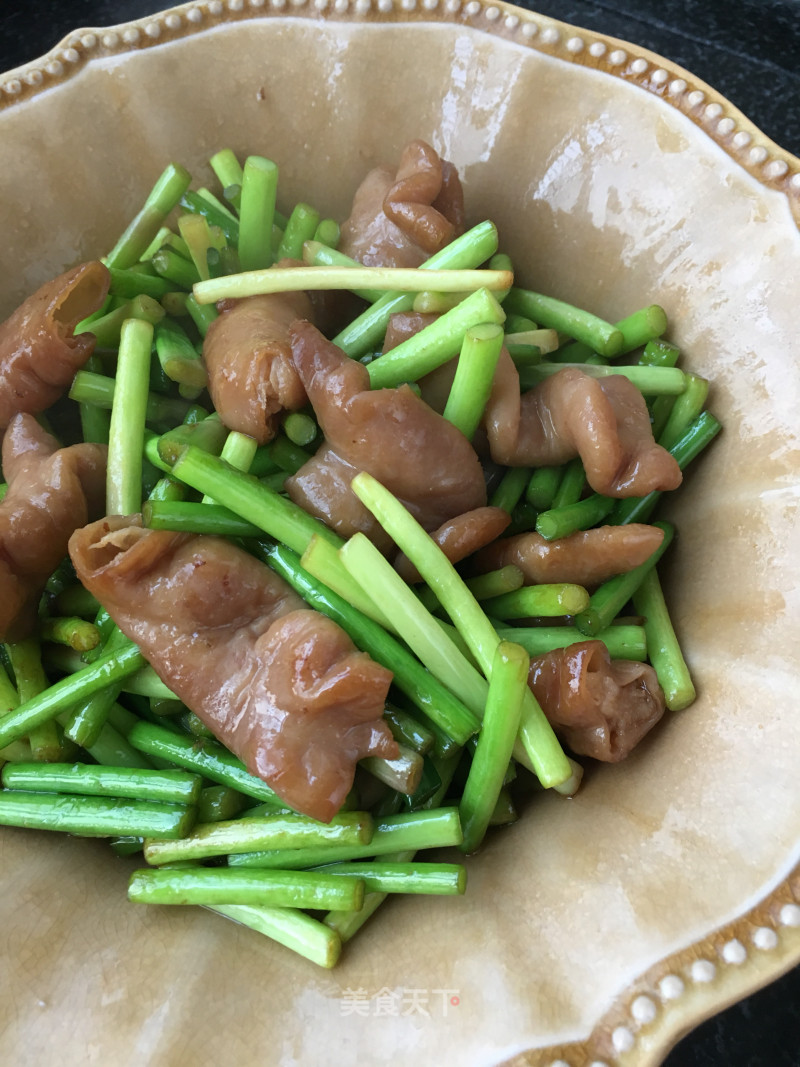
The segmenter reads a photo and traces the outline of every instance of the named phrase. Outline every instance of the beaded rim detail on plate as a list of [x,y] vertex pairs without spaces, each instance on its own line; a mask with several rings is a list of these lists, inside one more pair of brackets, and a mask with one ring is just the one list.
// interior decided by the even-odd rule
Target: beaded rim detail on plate
[[[788,969],[800,959],[800,865],[787,879],[748,913],[658,963],[636,979],[619,997],[586,1040],[527,1052],[507,1061],[505,1067],[552,1067],[556,1064],[572,1067],[634,1067],[658,1063],[674,1041],[685,1032],[686,1014],[680,1014],[683,1005],[689,1005],[694,1021],[724,1007]],[[765,961],[779,952],[779,969],[764,970]],[[639,1034],[646,1035],[648,1045],[643,1049],[638,1042]],[[754,983],[747,967],[762,979]]]
[[[163,44],[231,21],[285,16],[375,23],[412,22],[468,23],[470,28],[625,81],[659,97],[688,118],[762,185],[785,193],[796,223],[800,228],[800,160],[770,140],[719,93],[672,62],[635,45],[551,19],[495,0],[195,0],[121,26],[74,32],[42,58],[0,76],[0,110],[17,105],[68,78],[93,59]],[[624,989],[585,1040],[523,1052],[507,1062],[508,1067],[630,1067],[657,1063],[686,1029],[687,1016],[680,1006],[690,1002],[690,1022],[697,1022],[782,974],[800,960],[800,865],[748,913],[653,965]],[[639,1033],[646,1033],[647,1049],[638,1046]],[[767,971],[761,962],[765,956],[773,959]]]
[[68,38],[40,60],[0,76],[0,110],[23,101],[36,92],[62,80],[92,58],[155,45],[205,29],[222,21],[278,16],[290,8],[294,16],[387,22],[436,21],[468,22],[470,26],[560,58],[632,82],[644,90],[666,98],[671,105],[694,121],[722,148],[762,184],[786,193],[795,220],[800,227],[800,161],[770,140],[718,93],[674,64],[638,46],[527,11],[498,0],[196,0],[122,26],[98,30],[85,30]]

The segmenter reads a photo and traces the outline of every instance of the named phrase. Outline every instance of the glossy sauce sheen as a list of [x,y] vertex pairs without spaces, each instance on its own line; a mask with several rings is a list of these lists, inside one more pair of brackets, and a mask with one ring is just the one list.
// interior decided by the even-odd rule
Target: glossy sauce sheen
[[1,467],[10,486],[0,506],[0,641],[17,641],[29,636],[35,627],[38,602],[47,580],[66,554],[69,537],[78,528],[102,512],[104,504],[107,448],[101,445],[85,443],[64,448],[40,426],[31,414],[18,414],[12,418],[3,438]]
[[101,307],[109,289],[109,271],[100,261],[92,261],[75,267],[45,284],[23,303],[0,327],[0,430],[4,429],[17,412],[37,413],[54,404],[95,349],[95,337],[92,333],[72,334],[76,325]]
[[[483,546],[488,545],[501,535],[511,521],[511,515],[501,508],[487,506],[463,513],[444,523],[437,529],[430,532],[431,537],[441,549],[449,561],[454,564],[466,558]],[[406,582],[413,583],[421,581],[421,576],[405,555],[400,552],[395,561],[395,568]]]
[[583,462],[588,483],[595,492],[618,498],[647,495],[650,491],[676,489],[683,479],[676,460],[653,440],[648,410],[640,391],[628,379],[618,374],[597,380],[576,367],[567,367],[520,396],[518,373],[505,349],[501,356],[484,420],[494,462],[512,466],[557,466],[579,455]]
[[392,674],[357,650],[338,625],[305,605],[284,581],[258,561],[223,539],[143,530],[135,519],[111,516],[78,531],[70,541],[70,553],[80,580],[100,601],[123,632],[137,644],[162,679],[245,764],[250,772],[265,780],[293,809],[327,823],[337,812],[352,785],[356,761],[368,755],[395,757],[398,749],[382,716]]
[[566,537],[549,541],[536,532],[525,532],[490,544],[476,556],[474,563],[477,572],[488,572],[510,564],[519,567],[525,577],[525,585],[564,582],[593,587],[618,574],[626,573],[647,560],[663,541],[663,532],[659,527],[633,523],[624,525],[608,525],[574,533]]
[[203,345],[203,359],[207,369],[210,394],[224,424],[231,429],[252,436],[260,445],[269,442],[277,432],[280,413],[285,410],[297,410],[306,403],[306,395],[292,360],[289,328],[294,319],[312,317],[312,303],[304,292],[252,296],[229,302],[210,326]]
[[434,529],[455,516],[486,505],[486,492],[483,472],[476,453],[463,434],[424,403],[407,385],[392,389],[370,390],[368,371],[362,364],[348,358],[308,322],[297,322],[291,329],[293,358],[326,439],[324,447],[285,484],[291,499],[346,537],[360,528],[372,536],[375,524],[348,486],[357,471],[368,471],[405,504],[425,529]]
[[463,231],[464,221],[463,191],[455,166],[444,160],[424,141],[416,140],[405,146],[396,172],[384,165],[369,172],[356,192],[350,216],[342,226],[339,250],[368,266],[418,267],[425,259],[445,246]]
[[604,643],[590,640],[569,646],[532,659],[529,672],[529,685],[558,736],[577,754],[609,762],[621,761],[661,718],[665,708],[664,696],[652,667],[646,664],[622,660],[611,661]]
[[[654,490],[675,489],[681,484],[682,474],[675,459],[653,440],[649,413],[640,391],[621,374],[597,380],[576,367],[567,367],[528,392],[521,394],[518,372],[506,348],[502,348],[482,423],[491,460],[505,466],[556,466],[580,455],[590,487],[597,492],[614,497],[643,496]],[[457,358],[427,375],[421,382],[423,399],[436,410],[444,410],[458,363]],[[384,348],[385,352],[421,330],[436,317],[411,312],[392,315]]]

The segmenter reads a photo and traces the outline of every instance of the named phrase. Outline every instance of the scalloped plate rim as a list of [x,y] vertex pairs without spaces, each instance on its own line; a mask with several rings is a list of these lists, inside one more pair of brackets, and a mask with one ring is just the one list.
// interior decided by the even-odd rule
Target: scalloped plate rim
[[[627,1067],[656,1067],[677,1042],[703,1021],[782,976],[800,963],[800,862],[751,908],[654,964],[614,996],[614,1003],[595,1023],[586,1038],[555,1045],[534,1047],[503,1062],[514,1067],[543,1067],[564,1056],[603,1056],[602,1062]],[[666,104],[691,118],[700,133],[709,138],[764,188],[783,192],[800,231],[800,159],[765,135],[751,120],[716,89],[676,63],[635,43],[567,23],[499,0],[473,0],[463,5],[456,0],[459,9],[468,7],[485,18],[467,23],[471,29],[507,40],[508,34],[499,33],[501,15],[519,20],[514,29],[534,22],[538,30],[518,42],[539,52],[631,83],[652,66],[666,73],[656,87],[639,85]],[[434,8],[402,8],[335,11],[327,5],[324,11],[312,10],[309,0],[296,7],[272,7],[268,0],[260,6],[230,10],[220,3],[220,11],[212,11],[210,4],[187,3],[107,27],[76,27],[44,54],[0,75],[0,113],[17,104],[21,105],[79,72],[86,63],[165,44],[239,21],[307,17],[334,22],[391,25],[399,18],[405,25],[421,14],[420,21],[455,25],[457,12],[446,12],[442,1]],[[725,992],[712,980],[697,981],[693,992],[702,991],[697,1003],[678,1011],[679,993],[672,1011],[662,1011],[655,1025],[639,1020],[630,1025],[626,1003],[635,994],[646,999],[653,985],[674,975],[697,950],[711,946],[713,937],[731,937],[725,945],[740,944],[733,934],[749,917],[761,918],[757,931],[766,931],[760,950],[774,953],[763,967],[764,956],[749,956],[733,971]],[[145,27],[174,14],[181,20],[169,38],[148,35]],[[637,72],[609,66],[607,57],[619,49],[627,59],[646,61],[646,70]],[[758,159],[747,164],[729,143],[734,130],[750,136],[741,151],[757,151]],[[587,40],[605,45],[596,65],[585,64]],[[561,46],[565,30],[583,43],[575,52]],[[687,83],[678,94],[657,91],[676,80]],[[703,125],[697,112],[701,102],[703,113],[709,106],[720,109]],[[732,119],[734,127],[722,135],[716,127],[723,117]],[[74,43],[82,37],[93,37],[95,42],[78,53]],[[543,40],[538,27],[555,29],[557,40]],[[777,919],[775,911],[791,907],[791,921]],[[764,173],[768,164],[778,161],[783,165],[774,176]],[[124,42],[124,33],[135,29],[145,38]],[[685,102],[690,92],[703,94],[695,108]],[[95,46],[112,35],[117,39],[101,53]],[[774,929],[777,924],[784,926],[782,951],[778,954],[779,938]],[[67,51],[76,52],[76,59],[66,66],[62,58]],[[186,17],[192,9],[202,13],[195,23]],[[21,88],[12,94],[6,87],[15,81]],[[492,9],[500,13],[491,20],[485,14]],[[630,1047],[625,1032],[636,1034]]]
[[[796,224],[800,229],[800,158],[774,141],[718,90],[677,63],[632,42],[571,24],[500,0],[455,0],[458,11],[444,11],[444,0],[438,0],[434,8],[422,8],[420,22],[454,23],[460,10],[474,9],[470,28],[502,38],[500,14],[518,19],[518,25],[535,24],[537,29],[531,36],[523,36],[522,44],[567,62],[583,66],[586,51],[584,37],[605,45],[605,52],[594,59],[603,60],[591,69],[600,69],[603,74],[641,84],[640,72],[609,68],[605,56],[618,49],[669,74],[658,86],[641,86],[671,107],[687,115],[697,127],[765,188],[777,188],[786,194]],[[219,12],[211,10],[212,5],[189,1],[133,20],[104,27],[80,27],[71,31],[42,56],[0,74],[0,111],[27,98],[62,81],[65,71],[60,55],[73,50],[75,37],[92,36],[96,42],[66,68],[67,76],[98,57],[93,51],[104,36],[115,35],[117,39],[105,54],[118,54],[161,45],[192,34],[212,31],[217,26],[243,21],[276,18],[312,18],[327,21],[391,24],[397,20],[404,24],[420,13],[419,0],[411,0],[413,7],[407,10],[395,0],[390,10],[373,9],[374,0],[368,0],[367,11],[350,10],[351,0],[343,13],[331,9],[330,0],[324,0],[325,8],[311,10],[311,0],[302,0],[287,7],[285,0],[271,8],[269,0],[262,0],[261,5],[231,10],[218,0]],[[148,36],[147,27],[168,16],[175,16],[180,20],[171,37]],[[722,109],[707,120],[711,124],[729,118],[734,126],[726,134],[701,122],[696,110],[701,106]],[[15,93],[3,103],[1,90],[10,82],[38,76],[38,80],[27,83],[31,92]],[[582,46],[574,52],[560,47],[563,30],[572,31]],[[687,82],[676,98],[657,90],[675,81]],[[729,143],[734,131],[748,135],[748,140],[737,153]],[[540,23],[546,32],[552,27],[558,35],[557,41],[542,41],[538,27]],[[146,37],[125,43],[124,31],[134,29]],[[777,161],[781,172],[772,177],[764,172],[767,167]],[[687,97],[697,92],[703,95],[696,105],[686,104]],[[748,163],[742,157],[743,151],[759,156]],[[188,16],[193,10],[201,14],[195,22],[189,22]],[[51,63],[62,69],[51,74],[46,69]],[[489,20],[488,11],[499,13]],[[483,14],[482,23],[475,17]]]

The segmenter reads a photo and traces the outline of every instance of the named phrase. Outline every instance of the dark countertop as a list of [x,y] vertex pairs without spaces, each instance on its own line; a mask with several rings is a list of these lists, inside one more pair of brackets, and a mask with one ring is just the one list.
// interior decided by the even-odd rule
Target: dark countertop
[[[520,5],[557,19],[637,43],[676,62],[716,88],[780,145],[800,156],[800,0],[574,0],[524,0]],[[682,1041],[667,1058],[663,1067],[800,1067],[800,967],[767,988],[707,1022]],[[5,70],[40,56],[75,28],[107,26],[153,13],[170,5],[156,0],[30,0],[25,6],[6,7],[0,18],[0,70]]]

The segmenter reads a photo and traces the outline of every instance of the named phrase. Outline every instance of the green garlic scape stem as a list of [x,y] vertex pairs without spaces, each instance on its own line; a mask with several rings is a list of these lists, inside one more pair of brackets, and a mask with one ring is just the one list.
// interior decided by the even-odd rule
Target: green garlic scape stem
[[[207,226],[216,226],[221,230],[228,243],[234,248],[238,245],[240,232],[239,221],[221,204],[210,199],[207,191],[203,193],[199,192],[187,192],[180,201],[180,206],[197,217],[205,219]],[[195,263],[199,271],[200,266],[195,259]],[[199,272],[203,278],[203,271]]]
[[177,770],[145,770],[122,767],[105,767],[79,763],[17,763],[4,767],[2,774],[2,784],[7,789],[77,795],[96,795],[183,804],[196,804],[200,795],[201,777]]
[[686,390],[676,398],[663,429],[658,439],[658,443],[668,450],[675,446],[687,429],[701,413],[706,402],[709,390],[709,384],[707,380],[691,374],[686,375]]
[[507,565],[496,570],[471,578],[466,579],[465,583],[476,600],[481,601],[520,589],[524,583],[524,574],[516,565]]
[[502,291],[507,287],[512,277],[509,272],[485,270],[424,270],[420,268],[311,266],[285,268],[275,267],[263,270],[251,269],[238,274],[197,282],[192,289],[195,299],[202,305],[219,301],[280,292],[369,289],[391,292],[416,292],[433,286],[443,292],[470,292],[482,289]]
[[31,730],[69,709],[77,702],[129,675],[142,666],[145,660],[137,647],[130,642],[125,648],[105,654],[92,664],[57,682],[0,719],[0,748],[29,734]]
[[[83,370],[76,373],[69,394],[70,398],[82,403],[93,404],[104,409],[112,410],[116,389],[115,379],[90,371]],[[148,392],[146,403],[146,422],[151,423],[168,423],[173,425],[182,421],[191,406],[187,401]]]
[[219,784],[225,785],[259,801],[278,807],[285,807],[284,803],[264,781],[248,773],[243,763],[216,741],[182,736],[160,726],[139,720],[128,732],[128,741],[137,750],[158,759],[165,760]]
[[[39,636],[33,636],[18,642],[6,644],[5,650],[14,673],[20,704],[26,704],[48,688],[49,682],[43,667]],[[38,724],[30,730],[28,740],[34,760],[52,761],[65,758],[56,723],[51,718]]]
[[[302,250],[302,260],[309,266],[332,266],[358,268],[364,266],[356,260],[318,240],[309,240],[304,243]],[[370,303],[374,303],[386,295],[385,290],[357,288],[351,290],[357,296]]]
[[466,853],[474,852],[482,842],[496,805],[512,755],[521,720],[523,698],[528,689],[529,658],[527,652],[518,645],[500,641],[495,652],[484,718],[459,808],[465,838],[460,847]]
[[80,652],[88,651],[96,647],[100,641],[100,634],[96,626],[87,620],[77,617],[64,617],[53,616],[42,619],[40,627],[40,635],[42,640],[66,645]]
[[349,605],[393,634],[397,635],[397,628],[389,617],[380,609],[372,596],[350,575],[337,550],[330,542],[314,536],[300,559],[300,564],[310,575],[346,601]]
[[[410,310],[414,301],[414,293],[387,293],[369,309],[354,320],[332,340],[351,358],[358,358],[381,346],[391,314],[398,311]],[[498,239],[497,230],[494,224],[487,221],[476,226],[452,242],[421,265],[421,270],[442,269],[475,269],[496,253]]]
[[587,608],[589,604],[589,594],[583,586],[567,583],[555,583],[526,586],[483,602],[483,609],[489,614],[499,619],[568,616],[575,615]]
[[501,324],[505,317],[504,310],[487,288],[480,288],[455,307],[417,333],[369,364],[367,368],[372,389],[398,386],[405,381],[415,381],[440,366],[458,353],[463,343],[466,331],[482,323]]
[[83,836],[97,837],[116,836],[137,836],[163,840],[180,838],[188,832],[194,821],[193,809],[182,805],[96,796],[68,796],[56,794],[2,790],[0,794],[0,825],[57,831]]
[[106,510],[109,515],[128,515],[140,511],[142,492],[142,459],[149,384],[150,355],[154,332],[151,324],[138,320],[127,320],[122,328],[109,436]]
[[664,598],[656,568],[652,568],[645,576],[638,588],[633,594],[633,602],[636,610],[644,619],[644,627],[647,639],[648,655],[665,695],[667,708],[674,711],[681,710],[694,702],[696,694],[689,670],[681,650]]
[[171,843],[156,841],[145,843],[144,854],[148,863],[156,865],[259,850],[291,850],[329,845],[343,847],[369,845],[373,832],[373,819],[367,812],[348,812],[335,816],[328,825],[299,814],[270,814],[196,826],[190,835]]
[[246,272],[260,270],[268,267],[273,263],[272,244],[272,235],[278,179],[278,168],[274,162],[259,156],[250,156],[245,160],[241,190],[238,252],[242,270]]
[[148,248],[169,214],[189,187],[191,176],[187,170],[180,165],[170,164],[161,175],[146,199],[144,205],[131,222],[106,258],[107,266],[117,268],[127,268],[136,263]]
[[222,189],[226,191],[230,188],[235,186],[239,188],[239,194],[229,198],[234,207],[238,212],[241,187],[243,179],[243,171],[234,152],[230,149],[223,149],[211,156],[209,160],[210,165],[220,183]]
[[213,905],[210,909],[258,932],[281,944],[314,963],[325,968],[334,967],[341,953],[342,941],[337,932],[298,909],[233,904],[229,905]]
[[570,366],[574,366],[591,377],[600,378],[616,375],[624,375],[646,396],[670,395],[677,396],[684,392],[686,385],[686,374],[678,367],[632,365],[564,364],[543,362],[524,369],[519,377],[524,388],[529,388]]
[[338,547],[342,540],[321,522],[287,499],[267,488],[252,476],[237,471],[223,460],[210,455],[192,446],[165,447],[161,444],[159,449],[162,459],[172,465],[172,477],[211,497],[216,503],[226,507],[270,536],[282,542],[299,554],[305,551],[312,536],[316,535],[329,541]]
[[373,836],[369,844],[355,845],[328,845],[319,847],[264,851],[230,855],[229,866],[300,869],[348,860],[360,860],[404,850],[419,850],[425,848],[440,848],[460,845],[463,836],[458,809],[454,807],[438,807],[434,809],[390,816],[375,822]]
[[519,502],[529,482],[531,475],[531,469],[527,467],[509,467],[489,500],[490,506],[500,508],[511,514]]
[[263,536],[263,531],[258,527],[241,519],[227,508],[214,504],[183,501],[166,501],[148,500],[142,506],[143,525],[147,528],[173,530],[179,532],[238,538]]
[[184,869],[138,870],[131,876],[128,892],[129,899],[136,903],[171,905],[255,905],[296,908],[358,910],[363,904],[365,882],[354,877],[335,877],[322,872],[306,872],[193,867]]
[[[495,650],[499,641],[495,630],[454,568],[441,550],[403,506],[382,485],[363,471],[352,482],[352,489],[415,566],[426,582],[432,588],[464,639],[485,675],[490,675]],[[571,770],[552,729],[530,691],[524,698],[520,742],[544,787],[554,786],[570,777]]]
[[424,862],[413,863],[385,859],[368,862],[351,861],[319,867],[314,870],[331,876],[362,879],[367,892],[426,894],[441,895],[461,895],[466,891],[467,875],[466,868],[459,864]]
[[536,530],[540,535],[548,540],[563,538],[579,530],[585,530],[597,525],[612,511],[615,503],[614,499],[597,494],[592,495],[576,502],[540,512],[536,520]]
[[512,288],[506,300],[507,309],[532,319],[542,326],[556,330],[588,345],[593,351],[610,358],[621,352],[624,341],[622,332],[611,324],[588,312],[548,296],[519,288]]
[[498,324],[479,324],[466,331],[460,353],[455,376],[444,411],[443,416],[460,430],[471,441],[479,424],[492,387],[496,365],[499,358],[503,342],[503,330]]
[[[520,627],[498,626],[497,631],[499,637],[503,640],[514,642],[523,646],[531,657],[541,656],[553,650],[567,647],[572,644],[585,640],[585,635],[574,626],[559,626],[550,626]],[[604,643],[612,659],[627,659],[641,662],[648,658],[648,646],[644,627],[636,624],[614,624],[592,636]]]
[[488,688],[486,681],[464,656],[421,603],[412,590],[368,538],[361,532],[350,537],[338,554],[351,576],[380,603],[391,604],[392,619],[400,637],[434,676],[453,693],[478,717],[482,716]]
[[319,214],[313,207],[301,202],[296,205],[290,215],[278,251],[276,259],[280,260],[286,258],[298,260],[303,257],[304,243],[312,240],[320,220]]

